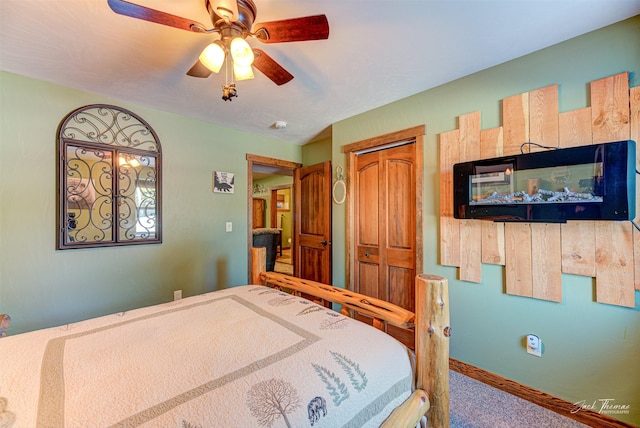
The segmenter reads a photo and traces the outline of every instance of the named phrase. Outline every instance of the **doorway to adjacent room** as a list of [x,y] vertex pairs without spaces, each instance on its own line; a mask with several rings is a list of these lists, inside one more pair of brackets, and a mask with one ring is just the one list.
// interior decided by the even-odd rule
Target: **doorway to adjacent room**
[[[254,232],[261,233],[266,231],[255,231],[256,225],[260,224],[279,232],[277,251],[280,261],[279,268],[284,269],[298,277],[328,284],[331,279],[331,162],[327,161],[304,167],[300,164],[288,161],[247,154],[248,168],[248,269],[249,278],[252,261],[251,250]],[[265,199],[258,211],[269,214],[269,221],[262,222],[261,218],[255,218],[256,199]],[[285,176],[282,181],[263,181],[268,175],[275,176]],[[284,251],[286,247],[290,247],[290,267],[286,264],[287,259]],[[293,231],[291,237],[284,235],[284,227],[291,227]],[[263,198],[256,198],[260,194],[264,194]],[[274,270],[275,265],[267,268]]]
[[293,179],[291,179],[291,183],[289,184],[271,186],[270,198],[269,201],[270,211],[269,215],[270,219],[269,224],[281,231],[278,244],[274,271],[290,275],[294,274],[292,255],[292,250],[294,227],[294,219],[293,188]]
[[254,229],[265,228],[279,229],[280,233],[275,251],[276,264],[282,273],[293,272],[293,258],[288,258],[289,263],[283,263],[284,247],[291,245],[295,216],[295,207],[291,200],[293,192],[293,177],[295,169],[302,166],[298,163],[260,156],[247,154],[248,168],[248,255],[249,278],[252,260],[251,255],[251,249],[253,242]]

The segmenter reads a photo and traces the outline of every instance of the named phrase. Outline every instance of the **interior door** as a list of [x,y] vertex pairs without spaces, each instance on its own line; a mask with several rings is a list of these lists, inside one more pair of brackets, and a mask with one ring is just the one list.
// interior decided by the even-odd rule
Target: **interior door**
[[[372,152],[355,156],[354,207],[355,260],[354,291],[390,302],[410,310],[415,310],[414,280],[416,273],[417,254],[416,213],[416,193],[415,143]],[[387,326],[387,331],[409,346],[413,347],[413,332],[392,326]],[[372,320],[364,318],[363,321],[369,322]]]
[[295,276],[327,284],[331,284],[331,208],[332,204],[331,191],[331,161],[298,168],[294,172],[294,183],[295,195],[294,200],[295,210],[293,254],[294,270]]

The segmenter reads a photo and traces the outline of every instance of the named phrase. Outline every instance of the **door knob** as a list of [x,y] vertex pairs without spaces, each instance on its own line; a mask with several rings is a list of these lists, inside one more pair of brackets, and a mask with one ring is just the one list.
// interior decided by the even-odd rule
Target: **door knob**
[[328,244],[328,241],[324,240],[320,242],[320,245],[325,246]]

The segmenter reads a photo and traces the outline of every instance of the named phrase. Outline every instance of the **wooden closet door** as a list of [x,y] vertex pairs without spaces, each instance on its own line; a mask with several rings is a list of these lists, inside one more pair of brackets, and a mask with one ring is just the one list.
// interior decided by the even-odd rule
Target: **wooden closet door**
[[[355,199],[355,228],[356,270],[354,289],[360,293],[385,300],[410,310],[415,310],[414,281],[416,273],[416,204],[415,143],[356,156],[356,171],[354,195]],[[413,332],[388,326],[387,331],[409,346],[413,346]]]

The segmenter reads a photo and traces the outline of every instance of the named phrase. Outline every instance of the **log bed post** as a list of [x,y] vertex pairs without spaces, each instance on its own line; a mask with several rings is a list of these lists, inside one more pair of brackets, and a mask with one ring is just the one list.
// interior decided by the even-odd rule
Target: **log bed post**
[[343,308],[364,314],[378,320],[379,325],[384,321],[403,328],[415,327],[415,343],[417,379],[416,390],[405,402],[396,408],[383,424],[383,428],[415,427],[423,415],[427,416],[426,426],[437,428],[448,427],[450,418],[449,411],[449,337],[451,333],[449,312],[448,281],[444,277],[426,274],[415,276],[415,313],[384,301],[347,290],[308,280],[296,278],[282,274],[264,271],[266,267],[265,260],[266,252],[264,248],[252,247],[252,284],[263,284],[312,295],[322,299],[341,304]]
[[262,284],[262,280],[260,276],[262,272],[266,272],[266,247],[252,247],[251,250],[252,259],[251,274],[250,283],[255,285]]
[[448,282],[446,278],[434,275],[423,274],[416,277],[416,353],[418,377],[417,382],[417,387],[426,391],[431,404],[427,414],[427,427],[448,427],[450,418],[449,409],[449,337],[451,333],[448,294]]

